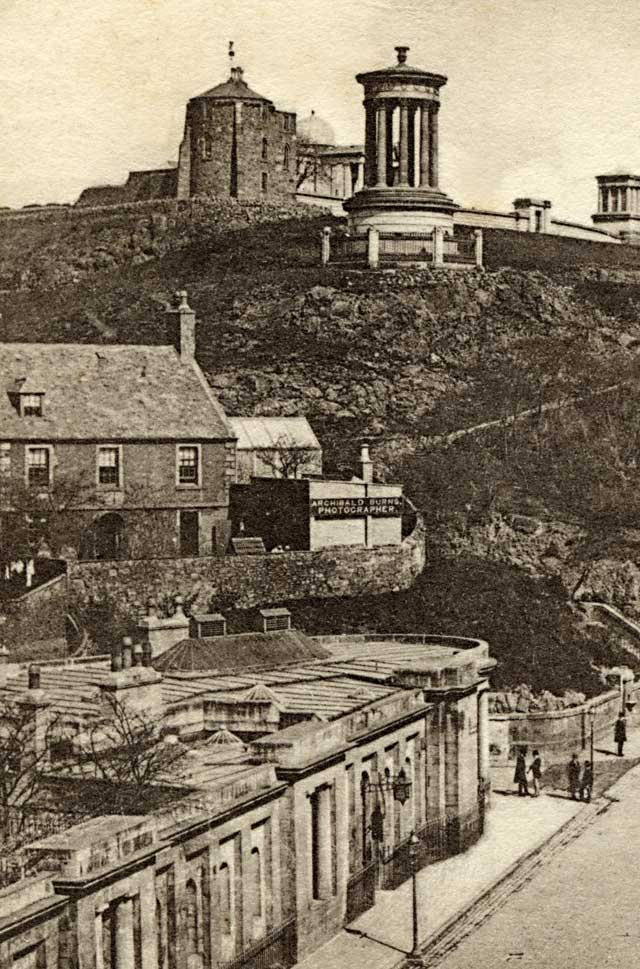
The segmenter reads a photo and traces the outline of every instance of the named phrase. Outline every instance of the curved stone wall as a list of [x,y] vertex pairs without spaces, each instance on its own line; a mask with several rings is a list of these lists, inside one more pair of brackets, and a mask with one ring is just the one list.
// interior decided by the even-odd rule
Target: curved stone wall
[[[526,748],[529,753],[535,748],[540,751],[546,765],[564,762],[575,752],[581,755],[588,749],[590,741],[590,708],[594,711],[594,737],[597,743],[613,750],[613,726],[620,710],[620,694],[618,690],[612,690],[580,705],[557,711],[500,714],[494,713],[489,714],[490,732],[490,750],[492,766],[505,766],[515,763],[518,748]],[[640,684],[634,684],[625,694],[632,708],[627,707],[627,723],[637,724],[640,719],[637,701],[640,697]]]

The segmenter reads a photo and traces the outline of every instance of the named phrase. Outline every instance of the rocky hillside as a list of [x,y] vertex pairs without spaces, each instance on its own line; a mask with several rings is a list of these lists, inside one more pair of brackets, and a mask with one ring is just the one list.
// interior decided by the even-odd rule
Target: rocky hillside
[[[324,441],[329,467],[349,464],[359,437],[372,437],[377,465],[402,479],[428,519],[432,544],[440,555],[526,568],[533,576],[555,578],[558,602],[570,595],[586,566],[595,582],[593,562],[610,561],[597,588],[621,603],[620,582],[635,590],[637,577],[620,579],[618,550],[633,564],[637,553],[625,537],[640,512],[636,445],[640,445],[640,398],[635,391],[640,328],[640,273],[588,268],[540,272],[503,268],[491,271],[351,273],[319,266],[319,229],[333,220],[310,210],[273,211],[195,204],[191,212],[172,206],[171,211],[141,210],[84,220],[61,214],[57,230],[44,220],[42,233],[14,218],[0,221],[0,270],[6,283],[0,298],[3,339],[103,342],[165,342],[166,307],[176,290],[186,288],[198,316],[198,357],[229,414],[307,414]],[[442,434],[495,419],[501,426],[444,447]],[[483,633],[491,639],[497,617],[475,600]],[[433,603],[431,629],[447,624],[440,605]],[[550,534],[555,524],[571,532],[566,543]],[[526,408],[539,417],[508,423]],[[622,382],[626,388],[624,400],[607,389]],[[587,403],[565,405],[576,396]]]
[[[566,391],[596,389],[634,360],[640,324],[628,314],[622,327],[610,300],[602,299],[601,285],[585,269],[571,277],[505,269],[494,272],[404,272],[370,275],[324,270],[318,265],[318,233],[329,219],[306,210],[282,222],[283,213],[242,210],[215,214],[197,206],[193,215],[160,212],[124,214],[86,223],[61,216],[60,236],[48,225],[39,245],[34,227],[23,249],[24,224],[16,236],[5,234],[0,265],[15,265],[21,252],[21,285],[10,286],[0,296],[3,338],[103,342],[164,341],[164,308],[177,288],[186,288],[199,317],[198,356],[229,413],[308,414],[328,440],[350,441],[365,433],[388,445],[398,438],[405,448],[409,441],[493,417]],[[0,222],[0,240],[7,223]]]

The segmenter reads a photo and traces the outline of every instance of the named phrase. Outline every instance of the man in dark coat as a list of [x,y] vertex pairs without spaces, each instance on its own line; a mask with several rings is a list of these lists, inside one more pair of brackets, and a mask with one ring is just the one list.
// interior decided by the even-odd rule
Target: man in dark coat
[[527,771],[524,750],[519,750],[517,757],[516,766],[514,776],[514,783],[518,783],[518,796],[527,796],[529,792],[528,790]]
[[531,773],[533,782],[533,796],[535,797],[539,796],[541,783],[542,774],[541,759],[539,751],[535,750],[533,752],[533,760],[529,768],[529,772]]
[[574,752],[567,767],[568,783],[569,791],[572,798],[577,800],[580,787],[580,764],[578,759],[578,755]]
[[626,730],[626,722],[623,711],[621,711],[614,727],[614,739],[617,745],[618,750],[617,751],[619,757],[623,756],[623,747],[627,739]]

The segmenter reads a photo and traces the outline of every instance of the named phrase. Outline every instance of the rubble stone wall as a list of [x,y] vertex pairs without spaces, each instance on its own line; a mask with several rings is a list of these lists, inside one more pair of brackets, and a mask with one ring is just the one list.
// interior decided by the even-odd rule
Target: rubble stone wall
[[425,563],[425,533],[419,519],[414,531],[399,545],[368,549],[360,547],[333,547],[320,550],[219,558],[182,558],[96,562],[79,562],[69,565],[69,592],[71,602],[80,605],[106,598],[114,602],[123,614],[131,614],[143,608],[149,596],[157,600],[180,595],[202,610],[218,597],[233,598],[236,608],[248,608],[261,604],[312,597],[354,596],[380,593],[408,588],[422,571]]

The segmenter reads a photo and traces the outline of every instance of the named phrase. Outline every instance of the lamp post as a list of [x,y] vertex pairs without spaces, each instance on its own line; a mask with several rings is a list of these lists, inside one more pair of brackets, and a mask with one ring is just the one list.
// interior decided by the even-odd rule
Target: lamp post
[[595,775],[594,764],[594,729],[596,714],[595,706],[590,705],[588,709],[588,715],[590,726],[590,760],[593,777]]
[[412,947],[409,957],[409,964],[413,967],[422,967],[423,963],[420,952],[419,939],[417,897],[417,865],[420,840],[413,830],[409,839],[409,854],[411,865],[412,887]]

